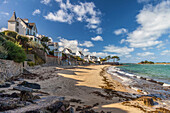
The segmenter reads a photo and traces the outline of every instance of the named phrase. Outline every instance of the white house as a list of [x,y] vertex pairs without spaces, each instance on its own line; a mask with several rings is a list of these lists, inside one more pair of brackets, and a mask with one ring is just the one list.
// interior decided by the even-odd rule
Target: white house
[[90,55],[86,55],[84,58],[84,60],[88,62],[91,61],[91,56]]
[[71,49],[67,48],[64,48],[63,53],[68,55],[72,55],[73,54]]
[[16,13],[14,12],[12,16],[8,21],[8,30],[17,32],[18,34],[23,35],[28,37],[32,40],[39,42],[40,39],[37,37],[37,32],[38,34],[37,28],[35,23],[29,23],[29,20],[27,19],[22,19],[18,17],[16,17]]
[[76,56],[78,56],[82,59],[84,59],[84,55],[81,51],[77,51],[76,54]]

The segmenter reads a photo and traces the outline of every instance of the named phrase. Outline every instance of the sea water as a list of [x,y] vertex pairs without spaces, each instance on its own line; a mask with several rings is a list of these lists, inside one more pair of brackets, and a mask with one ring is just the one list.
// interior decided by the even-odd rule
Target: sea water
[[158,81],[163,82],[167,84],[170,84],[170,65],[166,65],[162,64],[164,65],[154,64],[125,64],[125,65],[117,67],[118,68],[123,72],[126,72],[130,74],[134,74],[138,76],[141,76],[147,78],[153,79]]

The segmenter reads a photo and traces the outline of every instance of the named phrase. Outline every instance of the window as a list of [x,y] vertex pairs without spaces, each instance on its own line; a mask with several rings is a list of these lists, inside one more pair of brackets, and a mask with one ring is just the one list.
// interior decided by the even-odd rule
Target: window
[[29,29],[27,29],[27,35],[29,35]]
[[19,26],[19,22],[17,22],[17,26]]
[[20,33],[19,32],[19,29],[17,28],[16,27],[16,32]]
[[35,32],[33,32],[34,37],[35,36]]

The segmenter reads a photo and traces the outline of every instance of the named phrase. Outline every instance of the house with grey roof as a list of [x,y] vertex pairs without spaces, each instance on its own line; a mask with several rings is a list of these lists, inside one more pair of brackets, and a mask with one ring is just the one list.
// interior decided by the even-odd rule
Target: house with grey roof
[[8,30],[17,32],[18,34],[26,36],[30,38],[31,40],[36,41],[40,43],[40,40],[37,36],[38,31],[35,23],[30,23],[28,19],[24,19],[17,17],[15,11],[14,11],[12,16],[8,21]]

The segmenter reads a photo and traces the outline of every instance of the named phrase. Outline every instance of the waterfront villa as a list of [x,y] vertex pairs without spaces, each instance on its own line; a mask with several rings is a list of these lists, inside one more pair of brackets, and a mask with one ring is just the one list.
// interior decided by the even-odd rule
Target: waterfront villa
[[84,59],[84,55],[81,51],[77,51],[76,54],[76,56],[78,56],[82,59]]
[[31,40],[36,41],[40,43],[40,38],[37,37],[37,32],[38,34],[37,28],[35,23],[29,23],[29,20],[27,19],[22,19],[18,17],[16,17],[16,13],[14,11],[12,16],[8,21],[8,30],[17,32],[18,34],[26,36],[30,38]]

